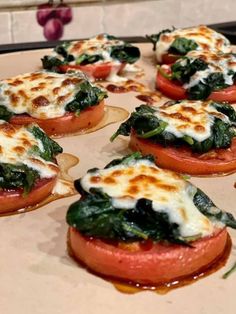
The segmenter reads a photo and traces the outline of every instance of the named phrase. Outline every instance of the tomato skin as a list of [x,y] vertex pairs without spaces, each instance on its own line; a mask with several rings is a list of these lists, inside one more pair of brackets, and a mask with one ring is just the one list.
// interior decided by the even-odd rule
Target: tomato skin
[[[159,69],[157,72],[156,81],[156,87],[166,96],[172,99],[177,100],[188,99],[188,96],[186,90],[177,82],[170,80],[163,76]],[[236,85],[234,85],[218,91],[216,91],[212,92],[207,99],[221,102],[225,102],[232,103],[236,102]],[[170,73],[170,70],[162,68],[162,71],[167,71],[165,72]]]
[[113,71],[116,73],[120,73],[124,68],[126,64],[124,63],[118,64],[114,64],[110,62],[106,62],[108,63],[91,64],[85,65],[65,65],[59,66],[59,70],[64,73],[68,71],[69,70],[80,70],[85,73],[88,77],[93,78],[97,80],[106,80]]
[[160,63],[165,64],[171,64],[178,60],[178,59],[183,56],[179,55],[176,55],[168,53],[164,54],[162,56],[162,62]]
[[229,237],[226,228],[218,230],[211,236],[200,239],[191,243],[192,247],[173,244],[167,244],[161,243],[153,244],[149,249],[138,246],[137,250],[133,250],[123,249],[115,245],[109,244],[99,239],[84,237],[74,227],[69,227],[68,237],[69,247],[73,255],[78,261],[82,261],[88,268],[99,274],[135,283],[155,285],[171,282],[179,278],[194,275],[208,266],[223,254]]
[[56,175],[55,177],[48,179],[40,179],[29,193],[27,196],[23,196],[23,193],[22,189],[2,190],[0,190],[0,213],[2,214],[15,211],[23,208],[27,208],[27,207],[36,205],[42,201],[50,195],[56,183],[57,177]]
[[39,119],[31,117],[27,115],[16,115],[11,118],[9,122],[14,125],[27,125],[33,123],[37,124],[49,135],[62,135],[67,134],[74,133],[80,130],[95,126],[102,119],[104,115],[104,107],[105,105],[103,100],[98,105],[90,107],[82,111],[78,117],[73,113],[68,112],[64,116],[56,118],[46,119]]
[[[130,148],[135,151],[140,151],[144,155],[152,154],[155,158],[155,161],[158,166],[178,172],[194,175],[228,174],[236,171],[236,138],[233,139],[230,149],[219,149],[213,150],[209,153],[203,154],[193,154],[190,149],[186,148],[176,148],[172,146],[166,147],[156,143],[151,142],[150,140],[138,138],[133,131],[130,138]],[[212,152],[214,154],[212,157]]]
[[[187,99],[188,97],[185,89],[181,86],[168,79],[161,74],[160,70],[157,71],[156,81],[156,85],[157,89],[161,91],[164,95],[172,99],[177,100]],[[166,71],[168,73],[170,72],[165,70],[167,69],[162,69],[162,71]]]

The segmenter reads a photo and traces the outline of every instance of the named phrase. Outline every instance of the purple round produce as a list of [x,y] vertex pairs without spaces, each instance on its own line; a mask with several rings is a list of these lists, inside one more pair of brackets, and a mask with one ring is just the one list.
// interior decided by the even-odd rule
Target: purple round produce
[[55,10],[52,4],[50,3],[46,3],[39,5],[37,9],[36,15],[37,21],[39,25],[44,26],[47,22],[49,19],[53,18],[55,14]]
[[47,40],[57,40],[61,38],[63,34],[63,25],[60,19],[56,18],[51,18],[53,19],[48,20],[44,27],[44,35]]
[[56,17],[60,19],[63,24],[67,24],[71,22],[72,18],[72,9],[67,5],[62,3],[60,4],[56,7],[56,12],[55,10]]

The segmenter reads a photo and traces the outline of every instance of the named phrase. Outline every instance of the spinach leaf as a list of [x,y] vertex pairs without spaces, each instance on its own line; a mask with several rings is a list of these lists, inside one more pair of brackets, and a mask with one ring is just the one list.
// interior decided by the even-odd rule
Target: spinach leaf
[[187,57],[183,57],[175,62],[171,67],[172,77],[173,80],[177,80],[181,82],[182,83],[188,83],[190,80],[191,76],[192,76],[198,71],[202,71],[208,68],[208,65],[204,60],[200,59],[194,59],[194,60]]
[[0,163],[0,188],[10,189],[11,188],[23,188],[24,190],[24,194],[25,194],[29,193],[33,186],[37,178],[39,178],[39,173],[35,170],[23,164],[17,164],[17,165],[6,163]]
[[31,149],[33,153],[38,155],[42,158],[47,161],[53,161],[55,157],[57,154],[62,152],[63,151],[62,147],[59,146],[59,144],[47,136],[39,127],[33,126],[28,128],[30,129],[29,130],[35,137],[36,138],[40,140],[43,146],[43,150],[41,150],[39,146],[35,146]]
[[42,61],[42,65],[44,69],[54,72],[58,72],[58,67],[65,64],[65,62],[55,57],[49,56],[45,56],[40,60]]
[[215,205],[206,194],[199,189],[197,189],[197,191],[193,199],[195,205],[201,212],[203,214],[209,218],[209,219],[221,222],[227,226],[236,229],[236,220],[231,213],[225,212],[216,207]]
[[89,55],[85,53],[83,54],[81,54],[76,60],[76,64],[83,65],[91,64],[103,59],[102,55],[96,54],[98,55]]
[[200,142],[189,136],[183,134],[183,136],[178,138],[173,134],[167,131],[166,130],[168,123],[159,119],[154,115],[155,109],[148,106],[143,105],[135,109],[136,111],[131,114],[128,120],[122,123],[116,132],[112,136],[110,140],[112,141],[119,135],[127,136],[130,135],[132,128],[138,137],[148,139],[156,143],[158,143],[164,146],[173,145],[177,146],[188,145],[193,152],[204,153],[209,151],[214,148],[226,148],[230,146],[233,139],[236,135],[233,127],[236,122],[236,115],[228,105],[213,103],[213,106],[218,110],[228,116],[230,121],[228,123],[217,118],[214,119],[214,122],[211,127],[211,135],[204,141]]
[[172,29],[165,29],[161,31],[158,33],[150,35],[146,35],[146,37],[153,45],[153,49],[155,52],[156,48],[156,44],[159,40],[161,35],[164,34],[173,32],[175,30],[174,26]]
[[0,120],[2,120],[9,121],[14,114],[8,110],[5,106],[1,105],[0,106]]
[[127,63],[131,64],[137,61],[140,57],[140,52],[139,48],[136,47],[128,44],[123,44],[125,45],[113,46],[110,48],[110,53],[111,57],[118,60],[122,63]]
[[57,46],[56,46],[54,50],[60,55],[64,57],[64,61],[69,62],[74,61],[74,56],[70,54],[68,54],[68,49],[71,44],[70,42],[65,42],[61,44]]
[[118,165],[128,165],[139,160],[146,160],[150,161],[154,163],[154,157],[151,155],[142,156],[140,152],[136,152],[121,158],[115,159],[113,160],[105,166],[105,169]]
[[127,210],[115,208],[112,204],[112,200],[108,195],[96,192],[93,194],[89,194],[85,196],[80,200],[72,204],[69,208],[66,219],[68,224],[74,227],[87,236],[93,236],[105,239],[119,240],[124,241],[130,241],[145,240],[149,238],[156,241],[165,240],[175,243],[185,243],[181,237],[180,237],[178,225],[169,222],[168,214],[163,213],[159,213],[153,210],[151,202],[145,199],[140,199],[134,209]]
[[185,38],[179,37],[174,40],[169,49],[168,52],[173,54],[184,55],[188,53],[189,51],[196,50],[196,49],[198,46],[198,44],[193,40]]
[[65,111],[76,112],[78,115],[82,109],[83,110],[91,106],[97,105],[100,102],[105,98],[107,97],[107,96],[106,92],[99,88],[95,86],[91,85],[89,81],[84,81],[80,84],[79,88],[80,88],[78,92],[75,96],[74,100],[67,104],[65,109],[67,110]]
[[201,81],[196,85],[188,89],[188,98],[198,100],[205,99],[210,95],[212,91],[216,90],[220,90],[225,88],[229,86],[225,82],[223,74],[218,72],[214,72],[216,73],[210,73],[209,76]]

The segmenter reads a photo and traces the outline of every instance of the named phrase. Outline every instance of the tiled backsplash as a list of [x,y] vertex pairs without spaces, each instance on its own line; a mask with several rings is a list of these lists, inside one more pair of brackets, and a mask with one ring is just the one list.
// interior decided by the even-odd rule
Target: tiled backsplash
[[[217,23],[235,20],[236,4],[236,0],[204,0],[182,0],[130,1],[114,1],[110,0],[94,1],[85,0],[79,1],[63,1],[72,7],[73,18],[70,23],[64,26],[64,31],[62,39],[82,38],[91,36],[101,32],[105,32],[120,36],[138,36],[153,33],[172,26],[181,27],[203,24]],[[45,0],[31,0],[25,1],[18,0],[10,1],[0,0],[1,5],[14,2],[14,8],[4,9],[0,9],[0,44],[11,43],[37,41],[42,41],[46,40],[43,34],[43,27],[38,24],[36,18],[36,7],[29,7],[23,10],[22,6],[17,10],[17,5],[28,2],[30,4],[42,4]],[[53,2],[59,3],[58,0]]]

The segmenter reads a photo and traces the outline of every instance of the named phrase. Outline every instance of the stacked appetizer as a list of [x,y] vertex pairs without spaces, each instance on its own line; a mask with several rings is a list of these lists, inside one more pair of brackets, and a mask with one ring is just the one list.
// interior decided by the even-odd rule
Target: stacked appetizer
[[103,90],[91,84],[82,72],[60,74],[52,72],[40,71],[20,75],[8,79],[0,80],[0,119],[7,121],[15,125],[27,125],[31,123],[36,123],[49,135],[61,135],[76,132],[93,126],[100,122],[104,115],[104,98],[108,96]]
[[46,56],[42,59],[43,67],[44,68],[51,71],[62,72],[66,72],[70,70],[81,70],[91,78],[95,79],[118,80],[117,76],[127,64],[132,64],[138,60],[140,56],[140,52],[138,48],[107,34],[101,34],[91,39],[70,42],[66,42],[58,46],[54,49],[54,53],[50,56]]
[[211,99],[217,101],[223,102],[223,101],[231,103],[236,102],[236,87],[235,83],[236,75],[236,55],[232,53],[224,53],[218,52],[218,53],[206,51],[192,51],[179,59],[171,65],[163,65],[158,69],[156,81],[157,87],[163,94],[172,99],[178,100],[181,99]]
[[133,150],[142,152],[144,155],[151,154],[155,157],[156,162],[159,166],[176,171],[195,175],[222,174],[226,174],[236,171],[236,113],[232,106],[211,101],[198,101],[184,100],[182,101],[170,101],[158,107],[142,105],[133,112],[128,120],[123,122],[111,139],[114,140],[118,135],[131,136],[130,141],[130,146]]
[[179,58],[185,55],[190,51],[196,50],[199,51],[220,51],[224,53],[228,53],[232,51],[230,43],[228,39],[221,34],[203,25],[199,25],[201,26],[181,29],[166,29],[156,34],[151,35],[146,37],[154,44],[153,50],[154,49],[156,53],[156,58],[158,63],[168,64],[175,62]]
[[143,157],[138,153],[114,160],[103,169],[94,168],[90,170],[80,179],[75,182],[75,186],[81,195],[81,199],[70,206],[67,215],[67,221],[69,225],[68,243],[71,254],[90,269],[99,274],[133,283],[148,285],[158,285],[195,275],[204,270],[223,255],[230,237],[226,230],[226,225],[236,229],[236,222],[232,215],[222,211],[200,190],[174,172],[158,168],[151,156]]
[[47,136],[37,125],[33,124],[26,126],[14,126],[0,119],[0,143],[1,141],[0,151],[0,214],[37,205],[54,192],[59,172],[59,168],[56,162],[55,158],[57,154],[62,152],[62,148],[54,141]]

